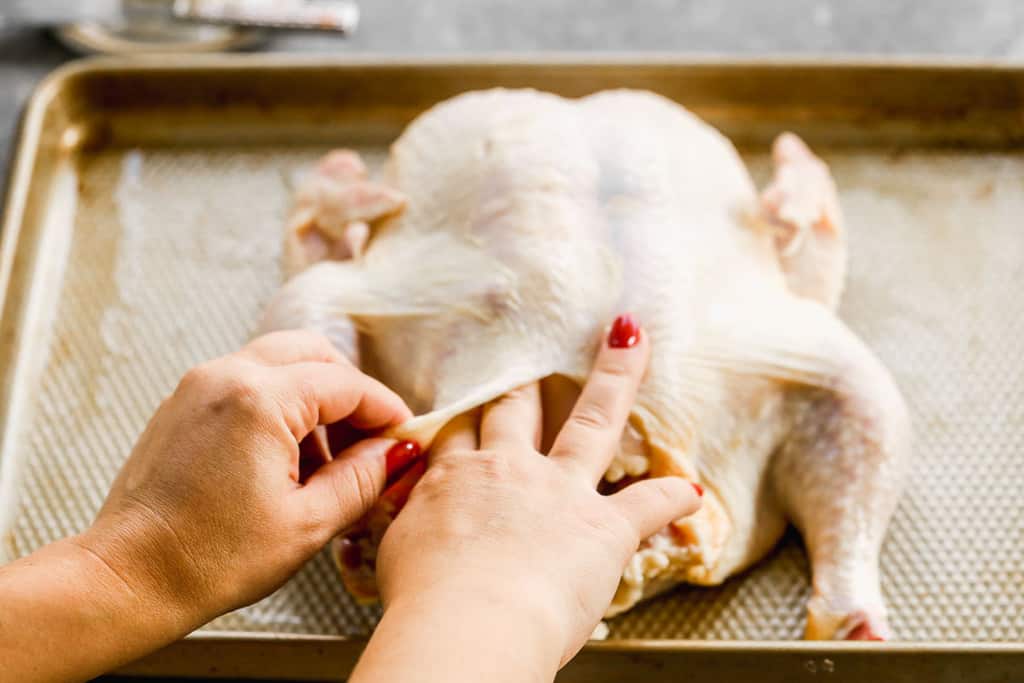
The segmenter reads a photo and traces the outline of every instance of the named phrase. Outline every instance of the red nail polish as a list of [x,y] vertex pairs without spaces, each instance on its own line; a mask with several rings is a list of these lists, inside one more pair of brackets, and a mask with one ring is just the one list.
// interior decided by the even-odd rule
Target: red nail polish
[[357,542],[352,539],[347,538],[343,538],[339,544],[338,553],[338,558],[344,566],[350,569],[358,569],[363,562],[363,558],[361,550]]
[[390,510],[395,514],[402,509],[414,487],[426,470],[426,462],[421,459],[414,462],[401,476],[397,481],[382,493],[381,500],[390,506]]
[[691,482],[691,484],[698,495],[698,496],[702,497],[704,495],[704,491],[702,486],[697,483],[693,482]]
[[386,479],[390,482],[395,476],[403,471],[414,461],[421,455],[421,448],[416,442],[410,441],[400,441],[389,449],[385,456],[386,466]]
[[608,345],[612,348],[631,348],[639,341],[640,329],[638,322],[629,314],[623,314],[616,318],[609,333],[608,340]]

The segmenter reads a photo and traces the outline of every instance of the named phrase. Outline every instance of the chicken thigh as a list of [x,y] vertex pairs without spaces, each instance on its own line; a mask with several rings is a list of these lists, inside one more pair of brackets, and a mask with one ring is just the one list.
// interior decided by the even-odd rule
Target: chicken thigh
[[[880,639],[890,637],[877,571],[881,542],[898,497],[909,454],[909,421],[900,393],[885,368],[834,314],[845,277],[846,245],[836,192],[829,170],[795,135],[783,134],[774,143],[775,178],[760,196],[737,152],[725,137],[677,104],[648,92],[610,91],[574,100],[534,91],[495,90],[461,95],[438,105],[416,119],[393,145],[381,181],[370,181],[359,157],[348,150],[329,153],[299,192],[285,243],[287,282],[267,308],[263,330],[304,327],[322,330],[355,362],[399,392],[418,416],[395,433],[427,446],[446,421],[525,383],[542,380],[547,435],[567,413],[588,371],[604,326],[621,312],[633,312],[652,341],[651,365],[603,488],[610,491],[643,477],[675,475],[700,483],[706,492],[702,509],[644,541],[624,571],[609,617],[679,583],[716,585],[765,556],[792,522],[804,536],[814,576],[805,636],[815,639]],[[372,548],[362,548],[363,581],[350,561],[350,591],[372,594]]]

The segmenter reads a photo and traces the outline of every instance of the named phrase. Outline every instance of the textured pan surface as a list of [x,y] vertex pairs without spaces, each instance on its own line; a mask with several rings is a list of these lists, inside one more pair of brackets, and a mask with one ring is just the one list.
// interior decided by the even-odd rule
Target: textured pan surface
[[[1024,330],[1024,153],[1007,150],[898,149],[889,144],[817,146],[831,165],[841,191],[851,243],[850,275],[841,314],[893,371],[911,406],[916,435],[914,472],[882,555],[883,584],[895,631],[903,641],[1020,641],[1024,639],[1024,361],[1021,349]],[[50,218],[34,214],[40,241],[56,262],[67,248],[67,266],[14,272],[8,298],[44,291],[52,298],[52,315],[34,327],[50,331],[33,342],[40,370],[19,419],[17,440],[0,457],[16,460],[18,501],[0,549],[15,557],[87,525],[147,417],[189,366],[244,343],[279,279],[279,242],[294,175],[334,144],[355,147],[378,167],[398,126],[349,127],[328,141],[290,145],[256,139],[232,147],[185,138],[170,146],[135,143],[75,153],[73,162],[48,174],[52,193]],[[801,635],[808,585],[806,560],[793,534],[766,561],[718,589],[683,588],[611,622],[611,638],[792,639]],[[337,634],[365,633],[375,622],[377,610],[356,606],[345,594],[325,554],[269,599],[210,624],[212,630]],[[768,173],[760,131],[747,159],[759,181]]]

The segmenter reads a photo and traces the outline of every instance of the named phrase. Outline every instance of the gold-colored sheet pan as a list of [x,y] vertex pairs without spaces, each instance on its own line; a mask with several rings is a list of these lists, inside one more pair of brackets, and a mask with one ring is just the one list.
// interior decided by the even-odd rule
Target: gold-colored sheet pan
[[[850,276],[841,314],[893,370],[911,405],[916,434],[914,471],[883,552],[883,587],[900,642],[885,644],[800,644],[808,586],[806,561],[795,535],[755,569],[717,589],[683,588],[612,621],[609,641],[591,645],[563,675],[566,680],[729,680],[785,681],[818,676],[832,680],[1008,680],[1024,673],[1024,297],[1024,69],[986,64],[686,61],[661,56],[398,60],[333,60],[251,56],[83,61],[60,70],[40,85],[25,114],[7,195],[0,249],[0,559],[15,557],[87,525],[148,415],[189,365],[239,346],[252,332],[261,308],[279,284],[280,234],[295,176],[332,145],[354,147],[377,167],[402,126],[431,104],[466,90],[498,86],[539,88],[571,96],[619,86],[655,90],[688,106],[736,140],[759,181],[768,173],[767,147],[775,133],[789,129],[802,134],[830,162],[841,191],[851,242]],[[335,678],[345,674],[378,613],[350,601],[322,555],[273,597],[216,621],[187,640],[130,667],[135,672]]]

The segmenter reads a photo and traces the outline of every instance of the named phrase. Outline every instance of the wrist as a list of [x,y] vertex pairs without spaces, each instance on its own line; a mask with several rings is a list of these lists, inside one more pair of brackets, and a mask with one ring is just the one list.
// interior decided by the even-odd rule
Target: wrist
[[164,596],[94,550],[91,538],[86,534],[56,542],[0,568],[0,678],[14,680],[86,680],[110,671],[186,634],[191,626],[189,618]]
[[181,560],[170,555],[176,545],[157,530],[130,521],[123,524],[99,522],[81,534],[65,540],[73,548],[96,581],[102,581],[109,590],[118,592],[124,599],[133,603],[139,624],[156,638],[168,641],[182,637],[216,615],[202,608],[210,601],[203,599],[202,586],[189,578],[181,569]]
[[519,672],[520,676],[511,678],[517,680],[551,680],[563,662],[567,646],[567,630],[559,604],[534,588],[496,579],[486,582],[453,580],[398,595],[386,603],[384,619],[446,634],[463,655],[469,648],[489,665]]

